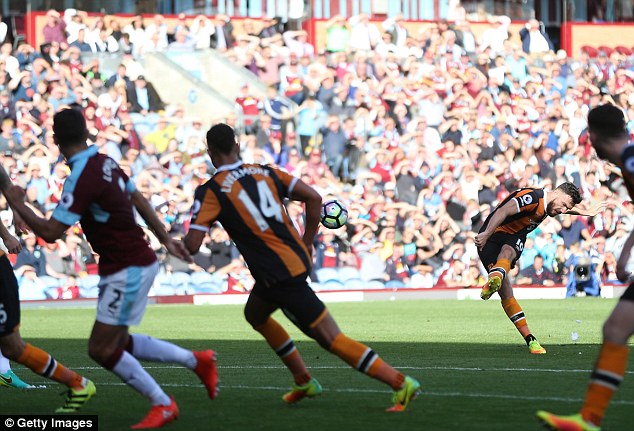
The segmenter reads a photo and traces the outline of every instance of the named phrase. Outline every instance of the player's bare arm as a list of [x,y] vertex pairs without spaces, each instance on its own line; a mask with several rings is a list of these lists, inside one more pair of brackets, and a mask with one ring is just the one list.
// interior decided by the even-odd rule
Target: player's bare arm
[[597,215],[605,210],[608,206],[608,202],[603,201],[587,209],[581,205],[577,205],[567,212],[566,214],[584,216],[588,216],[592,217]]
[[628,281],[629,277],[631,276],[631,272],[627,270],[627,265],[630,259],[631,251],[634,246],[634,231],[632,231],[628,237],[624,245],[620,256],[617,262],[617,269],[616,273],[617,277],[620,281],[624,282]]
[[302,240],[308,248],[312,256],[313,241],[318,229],[320,217],[320,210],[322,199],[320,195],[311,187],[301,180],[298,180],[293,189],[291,199],[300,201],[305,203],[306,207],[305,212],[306,218],[305,229]]
[[490,220],[486,230],[478,234],[475,238],[474,242],[478,248],[482,249],[490,237],[509,215],[517,214],[518,210],[517,203],[512,199],[502,207],[495,211]]
[[0,223],[0,237],[2,240],[9,253],[16,254],[22,249],[21,245],[18,239],[13,236],[4,225],[3,223]]
[[184,243],[187,250],[191,255],[198,253],[198,252],[206,234],[207,233],[199,230],[190,229],[186,235],[184,239]]
[[4,190],[4,194],[11,208],[21,216],[24,221],[33,231],[37,235],[42,238],[47,242],[52,243],[63,235],[69,226],[54,219],[48,219],[38,216],[24,201],[25,195],[25,191],[21,188],[17,186],[10,186],[8,189]]
[[165,246],[169,253],[179,258],[188,262],[193,262],[193,259],[182,243],[171,238],[158,218],[154,210],[149,203],[137,189],[131,195],[131,201],[161,243]]

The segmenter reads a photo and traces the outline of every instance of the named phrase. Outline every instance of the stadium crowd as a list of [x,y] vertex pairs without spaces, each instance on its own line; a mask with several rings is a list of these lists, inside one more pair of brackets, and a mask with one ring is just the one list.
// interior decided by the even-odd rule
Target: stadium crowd
[[[138,16],[124,26],[115,15],[88,21],[86,13],[68,8],[64,13],[48,11],[42,47],[4,42],[0,45],[0,151],[2,163],[14,181],[26,188],[29,203],[45,215],[62,199],[61,186],[69,172],[52,140],[52,115],[63,106],[75,107],[84,111],[92,143],[120,163],[154,207],[172,235],[181,236],[186,232],[194,188],[214,173],[205,151],[203,120],[185,116],[183,107],[164,101],[144,75],[139,59],[149,51],[216,49],[270,86],[265,98],[257,98],[246,83],[236,99],[237,113],[223,120],[239,130],[244,162],[276,163],[316,188],[325,199],[336,198],[346,204],[351,215],[345,228],[323,231],[315,248],[314,285],[317,289],[479,287],[486,275],[478,260],[474,237],[489,212],[513,190],[528,186],[551,188],[566,180],[580,186],[586,204],[609,201],[609,209],[592,219],[570,216],[546,219],[531,235],[511,276],[517,284],[538,285],[569,284],[573,293],[581,261],[604,283],[616,282],[616,258],[634,221],[634,206],[623,194],[618,170],[598,160],[586,139],[586,114],[591,107],[608,101],[624,109],[634,135],[633,59],[616,52],[600,52],[596,60],[583,53],[557,52],[537,21],[530,20],[518,35],[509,33],[510,18],[490,17],[490,27],[476,38],[467,21],[439,21],[411,33],[399,15],[377,23],[364,14],[346,19],[337,15],[328,22],[325,48],[314,48],[304,30],[288,30],[277,18],[247,19],[234,26],[229,16],[178,16],[177,25],[168,26],[161,14],[149,19]],[[23,236],[25,247],[14,262],[22,299],[67,298],[96,295],[95,258],[80,230],[73,227],[62,240],[50,245],[30,234]],[[220,226],[213,228],[192,265],[165,254],[154,294],[248,291],[252,282],[245,264]],[[82,53],[121,53],[122,63],[111,77],[100,70],[99,60],[83,61]],[[290,201],[287,210],[301,232],[302,208]],[[2,197],[2,221],[12,229],[12,215]],[[154,248],[161,248],[149,233]]]

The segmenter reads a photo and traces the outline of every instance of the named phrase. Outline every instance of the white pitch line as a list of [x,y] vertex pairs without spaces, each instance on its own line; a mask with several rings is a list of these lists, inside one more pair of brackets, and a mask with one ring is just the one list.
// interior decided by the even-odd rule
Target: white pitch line
[[[579,403],[583,401],[581,398],[526,396],[507,394],[496,394],[461,392],[430,392],[423,389],[420,396],[442,397],[510,399],[525,401],[550,401],[572,403]],[[252,390],[275,391],[283,392],[288,390],[288,387],[265,386],[229,385],[220,385],[218,390]],[[344,393],[367,393],[388,394],[392,391],[375,389],[340,388],[330,389],[324,388],[323,392]],[[202,388],[202,384],[161,383],[160,385],[164,387],[187,388]],[[634,401],[622,400],[613,400],[610,404],[623,405],[634,405]],[[100,383],[96,386],[128,386],[124,383]],[[40,387],[37,389],[56,389],[49,385],[48,387]],[[36,385],[49,382],[35,382]]]
[[[394,366],[398,369],[409,370],[427,370],[477,372],[519,372],[556,373],[585,373],[589,374],[593,370],[585,369],[561,369],[527,368],[495,368],[473,367],[453,367],[431,366],[426,367],[408,366]],[[218,366],[217,369],[251,369],[255,370],[262,369],[281,369],[285,371],[286,367],[282,365],[269,366],[247,365],[229,365],[225,366]],[[322,369],[327,370],[350,369],[352,367],[335,365],[337,366],[308,366],[307,369]],[[143,369],[184,369],[185,367],[173,365],[167,365],[163,366],[144,366]],[[89,366],[85,367],[69,367],[74,370],[105,370],[104,368],[96,366]],[[626,371],[626,374],[634,374],[634,371]],[[17,369],[27,369],[22,367]]]

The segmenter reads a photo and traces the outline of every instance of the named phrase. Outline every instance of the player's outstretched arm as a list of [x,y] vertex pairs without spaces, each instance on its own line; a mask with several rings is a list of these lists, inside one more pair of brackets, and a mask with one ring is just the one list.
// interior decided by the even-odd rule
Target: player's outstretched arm
[[587,209],[579,205],[577,205],[565,214],[587,216],[593,217],[602,212],[607,208],[609,202],[603,201]]
[[154,210],[142,194],[136,189],[131,195],[131,201],[158,239],[166,248],[170,254],[188,262],[193,262],[191,256],[182,243],[171,238],[165,229],[163,225],[157,216]]
[[314,238],[317,233],[320,219],[320,214],[322,199],[318,192],[310,186],[301,180],[298,180],[293,188],[291,199],[300,201],[305,203],[306,207],[305,212],[306,218],[304,235],[302,239],[304,243],[312,253],[313,244]]
[[24,221],[33,231],[37,235],[49,243],[53,242],[62,236],[69,226],[54,219],[48,219],[38,216],[24,201],[25,195],[25,191],[20,187],[13,185],[3,191],[6,198],[10,206]]

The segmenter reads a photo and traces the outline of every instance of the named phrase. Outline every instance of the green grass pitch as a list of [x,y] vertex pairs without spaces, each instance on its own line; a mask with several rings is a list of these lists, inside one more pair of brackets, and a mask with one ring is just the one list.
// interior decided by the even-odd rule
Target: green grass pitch
[[[370,345],[388,362],[420,380],[423,388],[421,396],[404,413],[387,413],[383,410],[390,405],[391,392],[385,385],[358,373],[305,337],[280,312],[275,315],[291,334],[311,371],[324,387],[323,396],[291,406],[284,405],[280,397],[290,385],[291,377],[276,356],[244,320],[241,306],[149,306],[141,327],[132,330],[173,341],[185,347],[195,349],[214,348],[219,354],[220,392],[216,401],[211,401],[193,373],[188,370],[167,364],[146,363],[148,370],[177,401],[181,410],[181,418],[164,429],[177,430],[411,430],[541,430],[534,416],[535,411],[543,408],[566,414],[576,412],[580,406],[600,342],[601,325],[615,304],[614,300],[580,298],[565,300],[521,301],[533,332],[549,352],[545,356],[530,355],[524,342],[504,314],[498,301],[403,301],[329,304],[330,309],[344,332]],[[96,383],[99,394],[81,411],[86,414],[98,414],[100,430],[122,430],[142,419],[149,407],[148,402],[88,358],[85,347],[94,316],[94,309],[25,309],[22,318],[22,333],[25,339],[48,350],[61,362],[80,371]],[[15,370],[25,381],[48,387],[26,391],[0,388],[0,413],[47,414],[63,403],[62,387],[16,365]],[[615,396],[603,425],[606,430],[630,429],[634,404],[633,360],[629,362],[628,373],[620,391]],[[573,332],[578,334],[577,342],[570,339]]]

